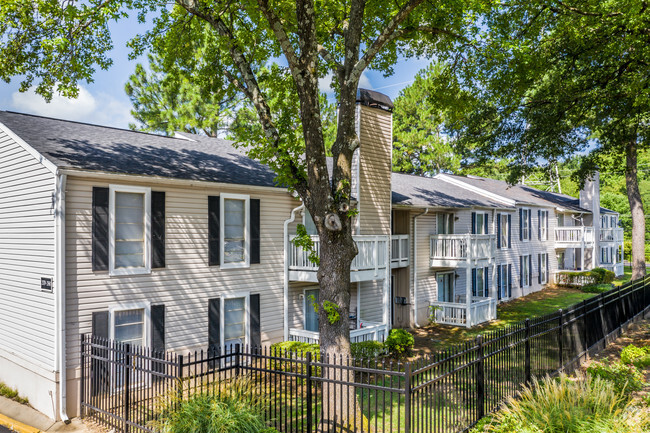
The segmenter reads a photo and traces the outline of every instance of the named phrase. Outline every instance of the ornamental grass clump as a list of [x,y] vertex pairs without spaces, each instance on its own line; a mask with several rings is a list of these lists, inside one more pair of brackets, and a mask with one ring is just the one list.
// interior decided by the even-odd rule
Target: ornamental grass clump
[[564,374],[555,379],[547,377],[541,380],[535,379],[530,387],[526,387],[517,398],[510,398],[504,408],[495,414],[493,418],[481,428],[485,431],[496,433],[578,433],[590,432],[607,433],[638,433],[647,431],[650,427],[650,416],[646,410],[632,406],[626,396],[617,392],[612,383],[599,377],[578,375],[576,379],[570,379]]

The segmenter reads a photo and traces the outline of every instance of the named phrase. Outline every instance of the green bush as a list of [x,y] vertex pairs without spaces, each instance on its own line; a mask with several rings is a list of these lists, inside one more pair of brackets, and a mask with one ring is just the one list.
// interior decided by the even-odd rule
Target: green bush
[[630,364],[635,366],[635,367],[643,369],[650,366],[650,346],[638,347],[632,344],[630,344],[622,350],[621,355],[621,362],[625,364]]
[[596,284],[609,284],[613,282],[615,278],[615,272],[602,268],[595,268],[587,272],[593,276]]
[[414,338],[408,331],[401,329],[392,329],[384,344],[390,355],[396,358],[399,358],[403,356],[408,356],[412,353],[412,349],[414,344]]
[[238,379],[227,384],[222,388],[220,393],[192,393],[185,399],[172,401],[163,411],[157,427],[164,433],[263,433],[273,433],[277,431],[268,427],[265,423],[263,413],[266,402],[253,392],[254,387],[247,379]]
[[311,352],[314,359],[319,359],[320,355],[320,348],[319,344],[315,344],[295,341],[285,341],[277,343],[271,345],[271,356],[283,356],[285,352],[304,356],[309,352]]
[[587,373],[595,377],[598,377],[612,383],[617,394],[622,394],[627,395],[632,392],[641,390],[644,385],[643,376],[639,370],[632,365],[625,364],[621,362],[616,362],[612,363],[606,362],[593,362],[587,369]]
[[386,354],[386,349],[385,344],[377,341],[365,341],[361,342],[351,343],[351,353],[353,358],[359,359],[372,358],[376,358],[382,356]]
[[607,291],[612,289],[612,285],[610,284],[590,284],[580,287],[582,288],[579,289],[585,293],[603,293]]
[[574,380],[562,375],[558,379],[546,378],[541,380],[535,379],[532,385],[524,389],[517,398],[510,398],[504,408],[496,413],[490,421],[475,430],[497,433],[581,433],[587,432],[610,433],[639,433],[650,426],[650,414],[632,406],[626,398],[615,392],[614,384],[599,377],[579,376]]

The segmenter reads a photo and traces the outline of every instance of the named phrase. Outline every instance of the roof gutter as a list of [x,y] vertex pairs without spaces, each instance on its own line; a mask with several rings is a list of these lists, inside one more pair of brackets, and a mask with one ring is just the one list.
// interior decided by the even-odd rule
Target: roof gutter
[[290,218],[284,221],[284,285],[283,306],[284,326],[283,324],[284,332],[284,341],[289,341],[289,327],[288,308],[289,286],[289,241],[288,228],[289,224],[295,221],[296,213],[303,210],[305,206],[302,204],[292,210]]
[[67,181],[67,176],[58,170],[56,171],[55,233],[55,273],[54,277],[56,294],[55,300],[56,304],[55,312],[56,330],[57,369],[59,373],[59,415],[62,421],[66,424],[71,423],[67,414],[67,395],[66,356],[65,301],[66,284],[65,263],[65,193]]
[[424,215],[428,214],[430,208],[425,208],[424,212],[414,216],[414,243],[414,273],[414,280],[413,284],[414,290],[414,298],[413,302],[414,308],[414,321],[415,327],[420,327],[418,320],[418,286],[417,271],[418,267],[417,256],[417,218]]

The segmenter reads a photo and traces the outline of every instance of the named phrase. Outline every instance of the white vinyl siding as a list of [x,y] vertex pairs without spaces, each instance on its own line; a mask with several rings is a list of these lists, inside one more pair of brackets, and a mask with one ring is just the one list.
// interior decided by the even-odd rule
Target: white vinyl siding
[[[59,285],[58,281],[53,281],[53,292],[41,292],[41,277],[53,279],[55,264],[55,218],[54,211],[55,175],[9,136],[0,130],[0,356],[11,360],[21,366],[38,372],[45,371],[45,378],[55,370],[55,299]],[[15,377],[5,377],[2,370],[7,371],[0,366],[0,380],[13,387],[18,385]],[[35,394],[29,394],[30,403]],[[34,397],[34,405],[40,403]],[[39,405],[39,410],[48,410]],[[51,402],[51,397],[43,397]]]

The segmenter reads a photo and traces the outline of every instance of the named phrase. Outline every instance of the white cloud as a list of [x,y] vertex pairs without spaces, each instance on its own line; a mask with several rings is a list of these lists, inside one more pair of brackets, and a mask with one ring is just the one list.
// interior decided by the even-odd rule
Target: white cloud
[[333,73],[329,72],[325,77],[319,79],[319,90],[329,96],[329,95],[333,94],[333,90],[332,85],[331,87],[333,77]]
[[80,86],[78,98],[72,99],[66,98],[54,93],[52,100],[48,103],[31,89],[24,93],[16,91],[12,95],[12,107],[17,111],[43,116],[123,128],[127,128],[129,122],[134,122],[130,112],[130,106],[125,97],[123,101],[110,94],[102,93],[93,94],[84,87]]
[[359,82],[359,87],[362,88],[371,90],[374,88],[373,87],[365,71],[364,71],[361,76]]

